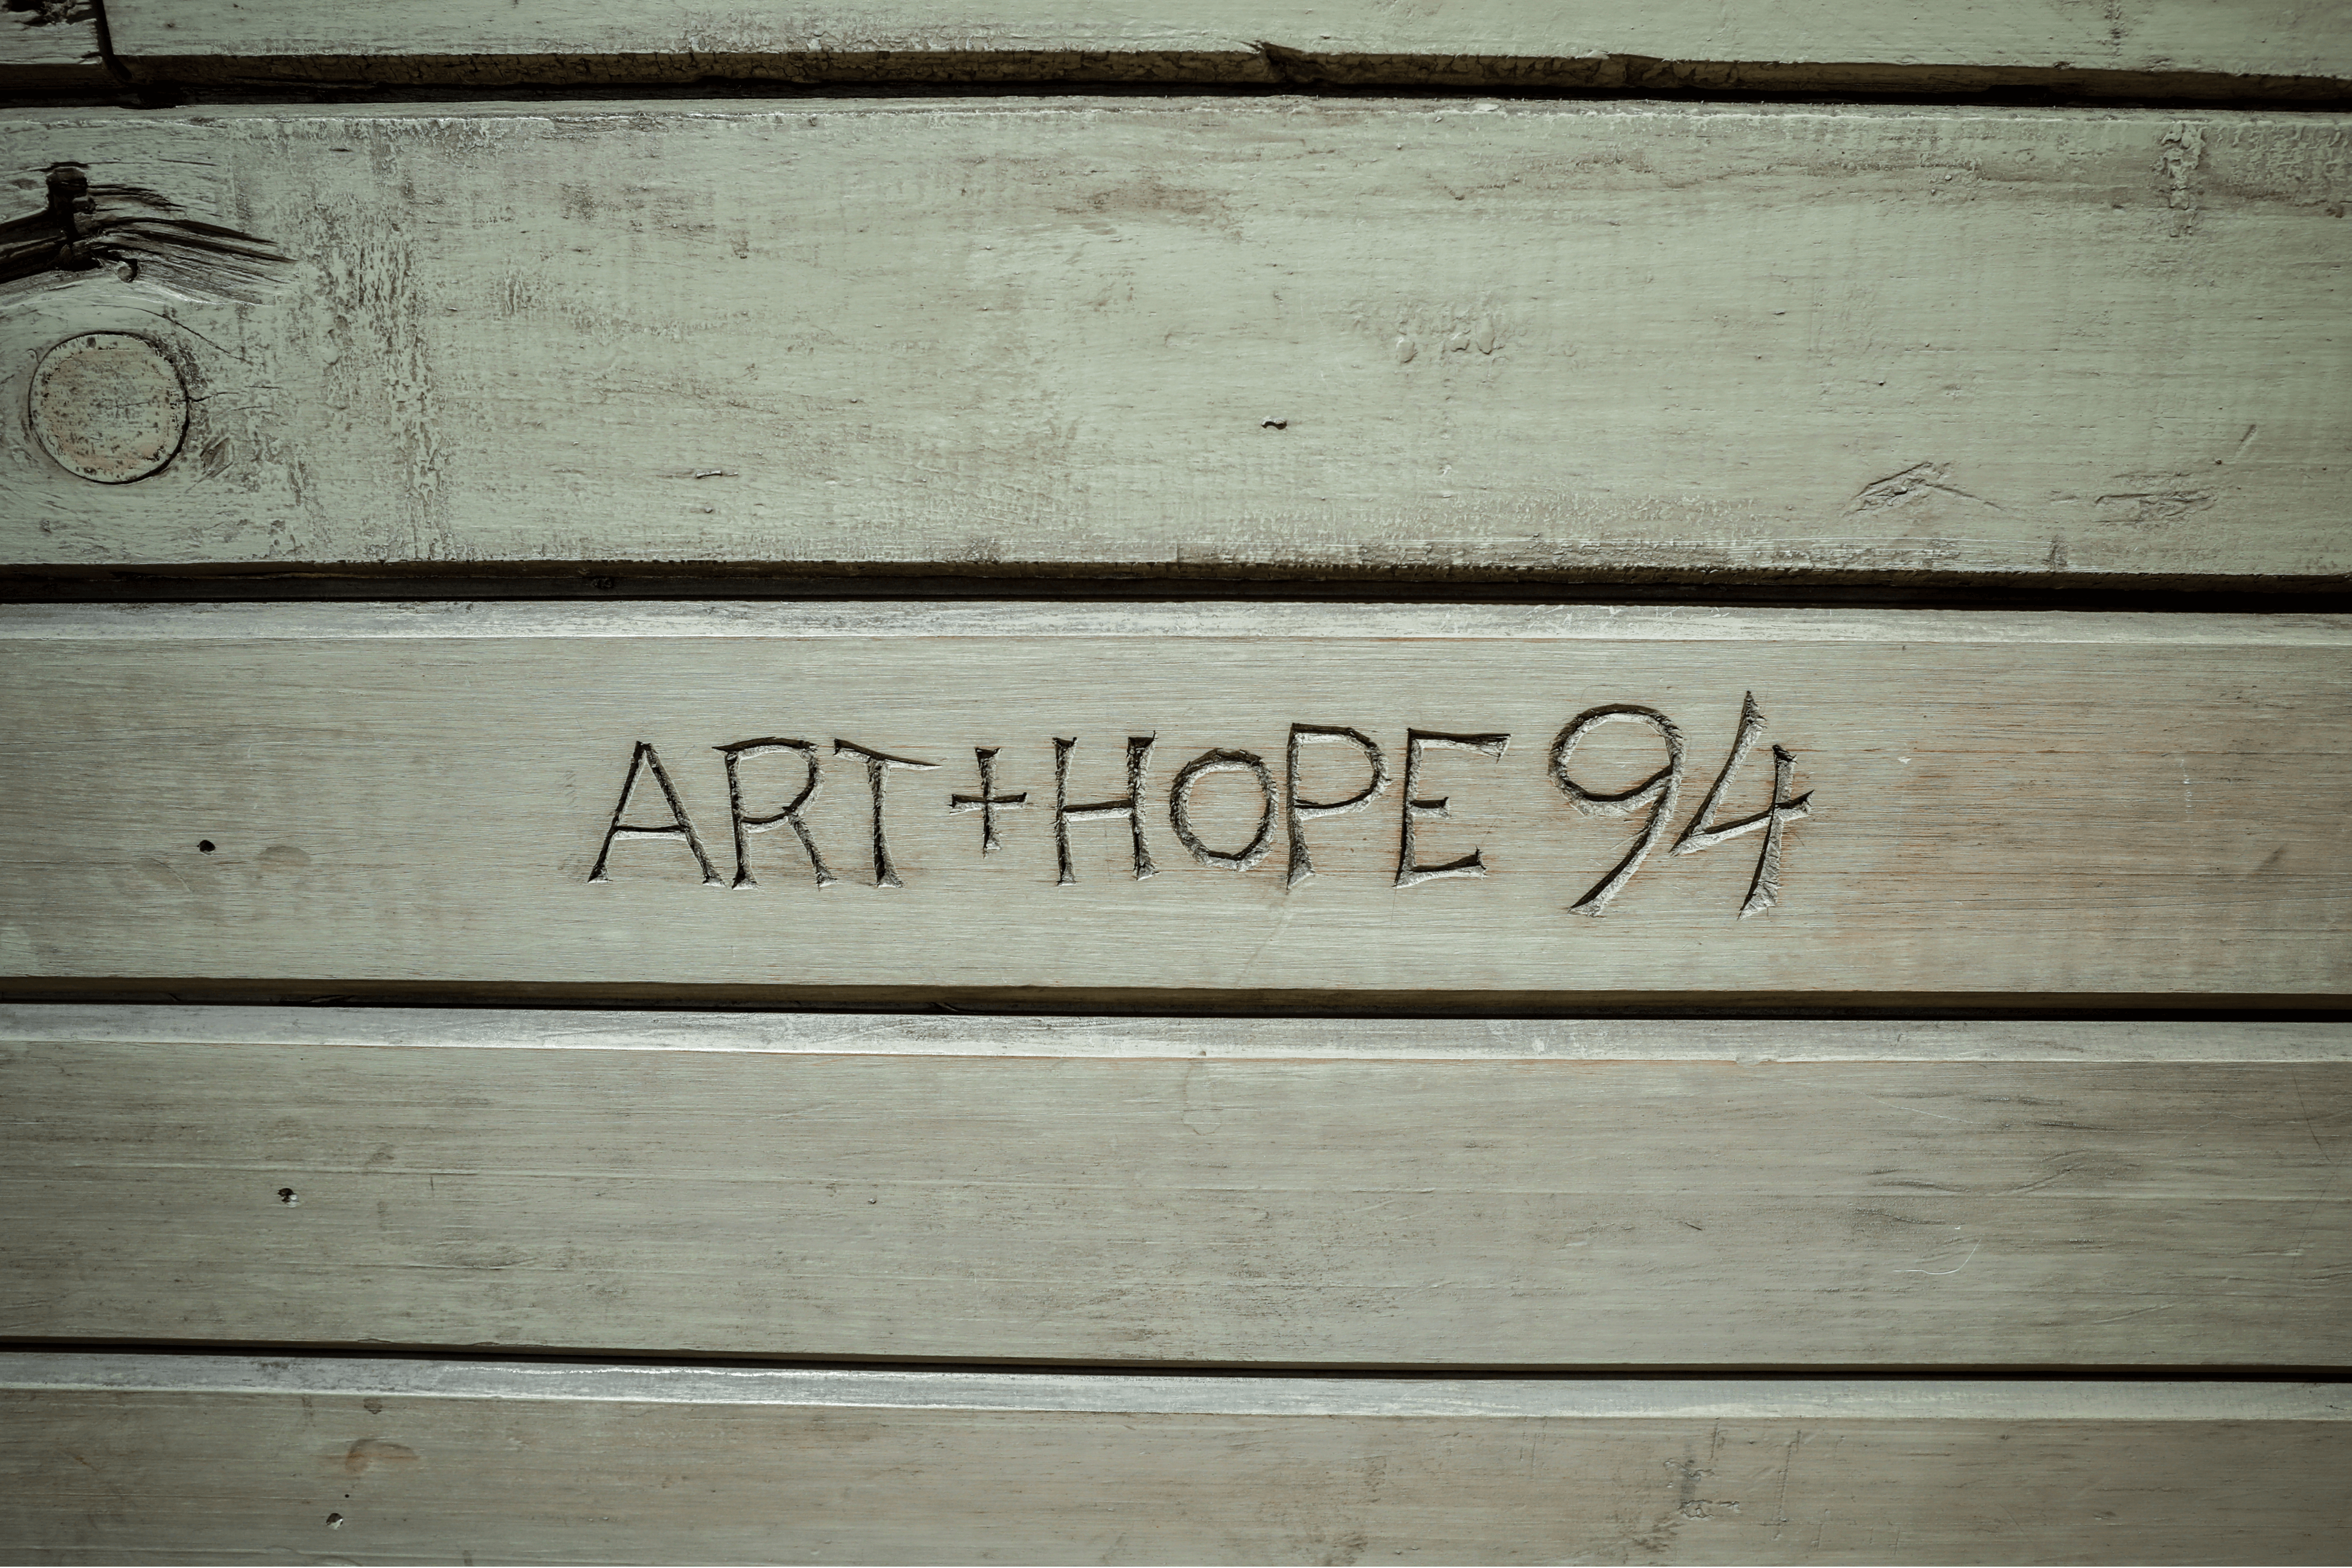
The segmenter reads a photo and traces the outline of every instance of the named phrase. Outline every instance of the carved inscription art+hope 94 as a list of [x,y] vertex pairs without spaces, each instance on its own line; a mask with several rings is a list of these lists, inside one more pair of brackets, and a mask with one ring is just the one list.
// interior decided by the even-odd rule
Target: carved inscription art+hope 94
[[[662,839],[686,847],[704,884],[741,888],[756,884],[750,841],[754,835],[788,827],[820,889],[841,882],[804,817],[825,784],[823,758],[827,752],[862,766],[871,804],[873,887],[905,886],[889,852],[887,823],[892,773],[936,770],[937,763],[887,753],[849,742],[761,737],[717,745],[725,775],[734,870],[723,879],[652,742],[635,742],[589,881],[606,882],[616,843]],[[1210,749],[1178,768],[1164,798],[1169,828],[1184,851],[1202,866],[1246,873],[1271,854],[1278,818],[1287,841],[1286,889],[1315,875],[1307,826],[1318,819],[1368,810],[1388,792],[1391,772],[1388,752],[1370,736],[1354,728],[1293,723],[1280,782],[1263,755],[1244,750]],[[1591,708],[1569,722],[1553,740],[1544,763],[1552,785],[1580,816],[1647,816],[1623,858],[1568,908],[1598,918],[1637,873],[1676,816],[1686,775],[1686,750],[1681,729],[1663,712],[1633,703]],[[1730,821],[1717,820],[1734,781],[1766,724],[1749,692],[1729,754],[1668,852],[1686,855],[1761,830],[1762,845],[1739,915],[1769,910],[1780,898],[1786,826],[1811,815],[1811,793],[1791,795],[1795,755],[1775,743],[1770,796],[1763,811]],[[1075,884],[1069,830],[1093,823],[1124,823],[1131,838],[1133,875],[1139,881],[1158,874],[1147,831],[1147,797],[1156,737],[1133,735],[1125,742],[1125,795],[1085,804],[1069,800],[1069,772],[1077,740],[1055,737],[1052,810],[1057,885]],[[1488,875],[1482,848],[1436,864],[1419,859],[1416,824],[1450,816],[1447,799],[1422,795],[1430,752],[1454,749],[1503,761],[1510,735],[1456,733],[1411,729],[1403,747],[1395,887]],[[1648,728],[1664,747],[1665,763],[1629,787],[1609,792],[1589,788],[1572,773],[1576,751],[1595,731],[1614,724]],[[1193,821],[1192,795],[1202,779],[1223,771],[1249,775],[1261,804],[1255,833],[1244,845],[1221,848],[1203,840]],[[949,792],[947,811],[977,816],[982,857],[1001,851],[998,814],[1037,806],[1028,791],[1002,788],[995,747],[974,747],[977,790]],[[1353,747],[1364,762],[1364,783],[1355,793],[1335,800],[1309,800],[1298,788],[1302,748],[1320,744]],[[754,810],[745,764],[762,758],[791,758],[782,806]],[[640,794],[657,795],[668,820],[651,824],[625,820]]]

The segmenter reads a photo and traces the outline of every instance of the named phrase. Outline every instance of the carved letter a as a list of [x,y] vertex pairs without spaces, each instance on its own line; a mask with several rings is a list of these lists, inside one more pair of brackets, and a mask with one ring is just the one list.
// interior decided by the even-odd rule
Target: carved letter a
[[[652,744],[641,741],[635,747],[616,805],[597,858],[587,879],[591,882],[606,882],[609,854],[616,839],[681,837],[694,857],[705,884],[716,884],[721,880],[709,860]],[[659,788],[672,816],[667,825],[646,826],[625,824],[623,820],[642,770],[649,773]]]

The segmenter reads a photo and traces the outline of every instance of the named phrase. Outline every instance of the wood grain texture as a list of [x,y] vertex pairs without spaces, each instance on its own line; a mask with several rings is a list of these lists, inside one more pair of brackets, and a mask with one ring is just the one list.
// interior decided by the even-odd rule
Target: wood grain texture
[[174,80],[336,79],[383,83],[687,81],[729,77],[792,81],[1032,79],[1738,89],[1961,91],[2022,84],[2075,92],[2340,94],[2352,71],[2352,25],[2342,7],[2255,0],[2144,0],[2101,9],[2056,0],[1977,0],[1932,7],[1897,7],[1844,0],[1728,9],[1697,0],[1659,0],[1640,7],[1499,0],[1435,6],[1210,3],[1081,5],[1068,0],[990,0],[959,8],[867,0],[826,10],[718,10],[684,0],[535,0],[528,5],[488,7],[450,0],[383,0],[360,10],[332,11],[295,0],[247,0],[236,6],[194,6],[182,0],[114,0],[109,8],[119,51],[142,79]]
[[17,1007],[0,1016],[0,1090],[14,1129],[0,1153],[0,1332],[16,1340],[552,1350],[640,1354],[1433,1368],[2338,1366],[2352,1363],[2341,1289],[2352,1268],[2352,1198],[2335,1179],[2352,1145],[2352,1026],[1034,1020]]
[[21,1354],[0,1359],[0,1524],[10,1562],[248,1562],[275,1553],[354,1562],[1230,1563],[2326,1563],[2341,1558],[2347,1408],[2339,1388],[2291,1384],[1644,1383],[965,1375]]
[[[2158,998],[2189,1005],[2315,1005],[2350,992],[2347,624],[2339,617],[1273,605],[458,605],[13,607],[0,616],[0,682],[14,742],[0,762],[0,957],[17,988],[289,980],[331,993],[373,983],[792,998],[1346,994],[1372,1007],[1415,996],[1556,1004],[1647,997]],[[1633,704],[1657,714],[1584,731],[1568,774],[1586,793],[1630,792],[1664,769],[1660,724],[1679,732],[1684,779],[1647,858],[1605,904],[1593,900],[1651,832],[1652,813],[1577,805],[1554,776],[1562,738],[1583,714]],[[1188,852],[1172,803],[1176,783],[1211,753],[1229,754],[1190,795]],[[990,760],[999,850],[985,853],[979,752]],[[1711,847],[1690,837],[1702,820],[1753,829]],[[1362,735],[1297,742],[1293,725]]]
[[[0,397],[21,404],[41,355],[75,332],[143,333],[182,370],[194,410],[179,458],[136,485],[94,485],[61,470],[21,428],[0,439],[0,557],[23,565],[617,561],[864,566],[1752,579],[1825,574],[1906,580],[2342,583],[2352,563],[2341,507],[2352,383],[2341,374],[2352,121],[2335,114],[1379,102],[1226,99],[481,108],[17,112],[0,119],[15,207],[38,214],[47,168],[75,160],[132,238],[103,267],[25,278],[0,293]],[[232,233],[192,245],[188,221]]]
[[29,0],[0,9],[0,90],[97,92],[113,85],[102,54],[95,0]]

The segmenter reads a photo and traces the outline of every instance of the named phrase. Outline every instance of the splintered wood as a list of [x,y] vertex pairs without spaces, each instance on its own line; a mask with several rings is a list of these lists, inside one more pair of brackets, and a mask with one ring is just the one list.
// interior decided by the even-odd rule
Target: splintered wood
[[14,742],[0,767],[10,984],[295,982],[299,988],[559,985],[581,994],[821,995],[1344,993],[1369,1000],[1675,996],[2139,997],[2242,1005],[2343,993],[2352,955],[2340,915],[2352,867],[2352,675],[2342,618],[1284,606],[536,606],[15,608],[0,626]]
[[[0,438],[0,557],[19,564],[688,563],[1004,572],[1076,569],[1764,577],[1799,574],[2161,581],[2340,579],[2352,566],[2340,495],[2352,442],[2338,279],[2352,252],[2352,122],[2340,114],[1215,100],[621,105],[15,111],[0,118],[10,291],[0,305],[0,395],[22,408],[41,356],[79,333],[144,335],[188,382],[192,421],[176,458],[136,484],[95,484],[59,466],[20,425]],[[83,180],[88,211],[58,211],[58,180]]]

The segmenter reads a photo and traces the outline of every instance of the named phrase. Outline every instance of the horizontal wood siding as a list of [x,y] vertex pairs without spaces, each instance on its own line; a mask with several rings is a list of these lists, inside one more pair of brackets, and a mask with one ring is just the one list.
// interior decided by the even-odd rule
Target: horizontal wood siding
[[2104,1562],[2267,1563],[2340,1561],[2346,1409],[2340,1390],[2278,1384],[2183,1384],[2140,1390],[2083,1383],[1693,1384],[1095,1378],[800,1373],[188,1357],[0,1358],[0,1548],[16,1563],[247,1562],[281,1552],[362,1563],[430,1561],[1224,1563],[1662,1561],[1734,1563]]
[[[1738,578],[1817,574],[2045,582],[2343,582],[2352,559],[2341,503],[2352,413],[2339,279],[2352,253],[2352,121],[2338,114],[1215,100],[896,102],[28,111],[0,115],[12,216],[41,215],[52,165],[84,163],[104,266],[37,268],[0,300],[0,396],[37,416],[0,437],[0,559],[54,566],[632,561],[944,568]],[[138,392],[79,405],[34,386],[44,356],[111,331],[152,344],[79,363]],[[152,395],[152,416],[100,429],[77,412]],[[124,445],[99,483],[74,464]]]
[[767,9],[686,0],[6,0],[0,11],[0,1563],[2334,1563],[2352,1542],[2352,616],[2304,613],[2352,583],[2345,276],[2352,246],[2352,5],[2287,0],[1008,0]]
[[487,7],[457,0],[377,0],[367,7],[332,12],[303,0],[246,0],[235,6],[192,7],[171,0],[110,0],[116,47],[142,79],[591,83],[740,77],[803,81],[1019,79],[1208,81],[1319,87],[1360,83],[1725,89],[1977,90],[2009,83],[2089,92],[2318,93],[2352,78],[2352,30],[2339,7],[2257,0],[2160,0],[2104,10],[2058,0],[2011,0],[1906,8],[1848,0],[1728,9],[1700,0],[1657,0],[1644,5],[1490,0],[1437,7],[1346,5],[989,0],[959,7],[865,0],[823,12],[717,11],[679,0],[576,0],[560,6]]
[[2352,1025],[2003,1026],[922,1020],[18,1007],[0,1020],[0,1088],[14,1130],[0,1152],[0,1336],[70,1341],[585,1349],[628,1353],[1351,1366],[2317,1366],[2352,1363],[2340,1282],[2352,1266],[2352,1198],[2332,1178],[2352,1148]]
[[464,605],[398,606],[22,607],[0,614],[0,666],[15,740],[0,761],[0,952],[14,986],[289,981],[328,994],[373,983],[845,999],[988,994],[1349,994],[1369,1007],[1421,995],[1474,1002],[1659,997],[2137,998],[2191,1005],[2316,1005],[2347,994],[2352,694],[2341,618],[1290,606],[589,606]]

